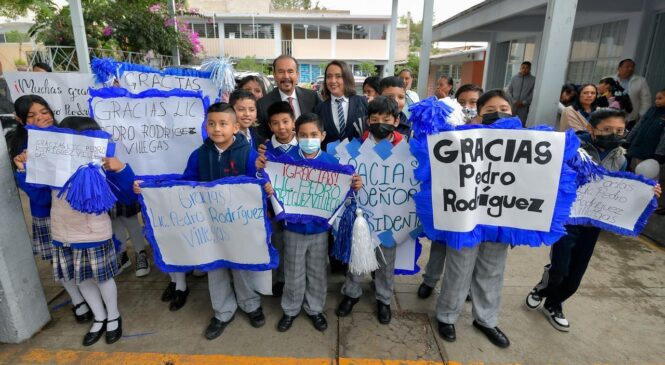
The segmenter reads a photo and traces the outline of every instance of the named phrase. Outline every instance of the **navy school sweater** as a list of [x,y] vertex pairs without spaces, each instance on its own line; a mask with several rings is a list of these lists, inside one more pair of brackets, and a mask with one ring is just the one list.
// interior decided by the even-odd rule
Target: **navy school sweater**
[[191,154],[188,160],[187,166],[183,174],[182,179],[192,181],[211,181],[227,177],[245,175],[251,177],[256,177],[256,172],[255,161],[259,154],[254,150],[245,137],[241,134],[236,134],[235,139],[231,146],[222,152],[219,152],[211,138],[207,138],[202,145]]

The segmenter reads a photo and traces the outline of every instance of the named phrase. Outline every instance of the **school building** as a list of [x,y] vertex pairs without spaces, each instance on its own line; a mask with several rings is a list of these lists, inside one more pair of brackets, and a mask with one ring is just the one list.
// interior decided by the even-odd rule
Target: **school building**
[[433,27],[432,41],[488,42],[484,58],[483,87],[488,89],[505,87],[524,61],[532,61],[532,73],[536,78],[534,101],[526,124],[555,124],[556,108],[561,87],[565,82],[580,83],[592,82],[597,83],[602,77],[614,74],[620,60],[630,57],[636,61],[636,73],[646,78],[653,92],[665,87],[665,48],[661,45],[665,36],[665,1],[654,0],[487,0],[438,24]]
[[428,80],[427,95],[433,95],[436,87],[436,83],[439,78],[444,75],[452,78],[455,90],[461,85],[469,83],[480,85],[483,83],[483,76],[485,60],[486,47],[464,47],[457,49],[453,49],[449,52],[440,54],[431,55],[429,65],[430,67]]
[[323,74],[325,64],[334,59],[342,60],[352,65],[356,74],[360,74],[359,64],[368,61],[374,63],[380,73],[388,62],[390,38],[396,35],[395,60],[403,60],[407,58],[409,39],[409,31],[407,27],[399,24],[395,35],[390,34],[391,15],[354,15],[347,11],[320,10],[284,11],[271,8],[271,0],[232,0],[226,1],[190,0],[189,7],[198,9],[200,16],[191,16],[187,18],[193,29],[199,34],[207,56],[223,56],[238,59],[246,57],[255,57],[257,62],[271,64],[273,59],[282,54],[293,55],[300,63],[300,82],[306,83],[315,82],[317,77]]

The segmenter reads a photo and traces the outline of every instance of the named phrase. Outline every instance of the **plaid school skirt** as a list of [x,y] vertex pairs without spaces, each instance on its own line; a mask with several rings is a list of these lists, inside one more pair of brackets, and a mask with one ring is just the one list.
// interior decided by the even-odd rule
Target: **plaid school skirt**
[[51,226],[50,228],[50,217],[46,217],[42,218],[32,217],[32,249],[33,255],[39,255],[42,260],[48,261],[52,260]]
[[112,278],[117,275],[119,271],[116,256],[115,246],[112,240],[108,240],[107,242],[100,246],[89,248],[79,249],[62,246],[54,246],[53,257],[53,268],[56,281],[63,279],[68,280],[74,279],[77,284],[88,279],[92,279],[98,282],[103,282]]

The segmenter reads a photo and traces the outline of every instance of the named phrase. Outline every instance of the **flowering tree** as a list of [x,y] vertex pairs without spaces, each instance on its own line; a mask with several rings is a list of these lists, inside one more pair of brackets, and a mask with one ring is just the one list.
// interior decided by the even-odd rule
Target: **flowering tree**
[[[187,62],[203,51],[197,32],[192,32],[190,24],[170,15],[165,0],[82,0],[83,13],[89,47],[148,53],[170,54],[173,47],[177,45],[183,62]],[[56,8],[53,4],[37,10],[36,23],[31,30],[31,34],[47,45],[74,46],[69,7]],[[178,14],[192,14],[194,9],[187,9],[184,4],[178,2],[177,9]]]

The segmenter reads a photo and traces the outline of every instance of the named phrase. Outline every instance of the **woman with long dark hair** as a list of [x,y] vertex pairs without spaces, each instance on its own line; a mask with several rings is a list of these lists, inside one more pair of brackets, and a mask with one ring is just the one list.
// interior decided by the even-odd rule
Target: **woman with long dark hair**
[[596,85],[590,83],[580,86],[577,98],[573,101],[572,105],[565,108],[561,116],[559,129],[562,131],[572,128],[576,131],[586,131],[591,114],[597,109],[597,99],[598,91]]

